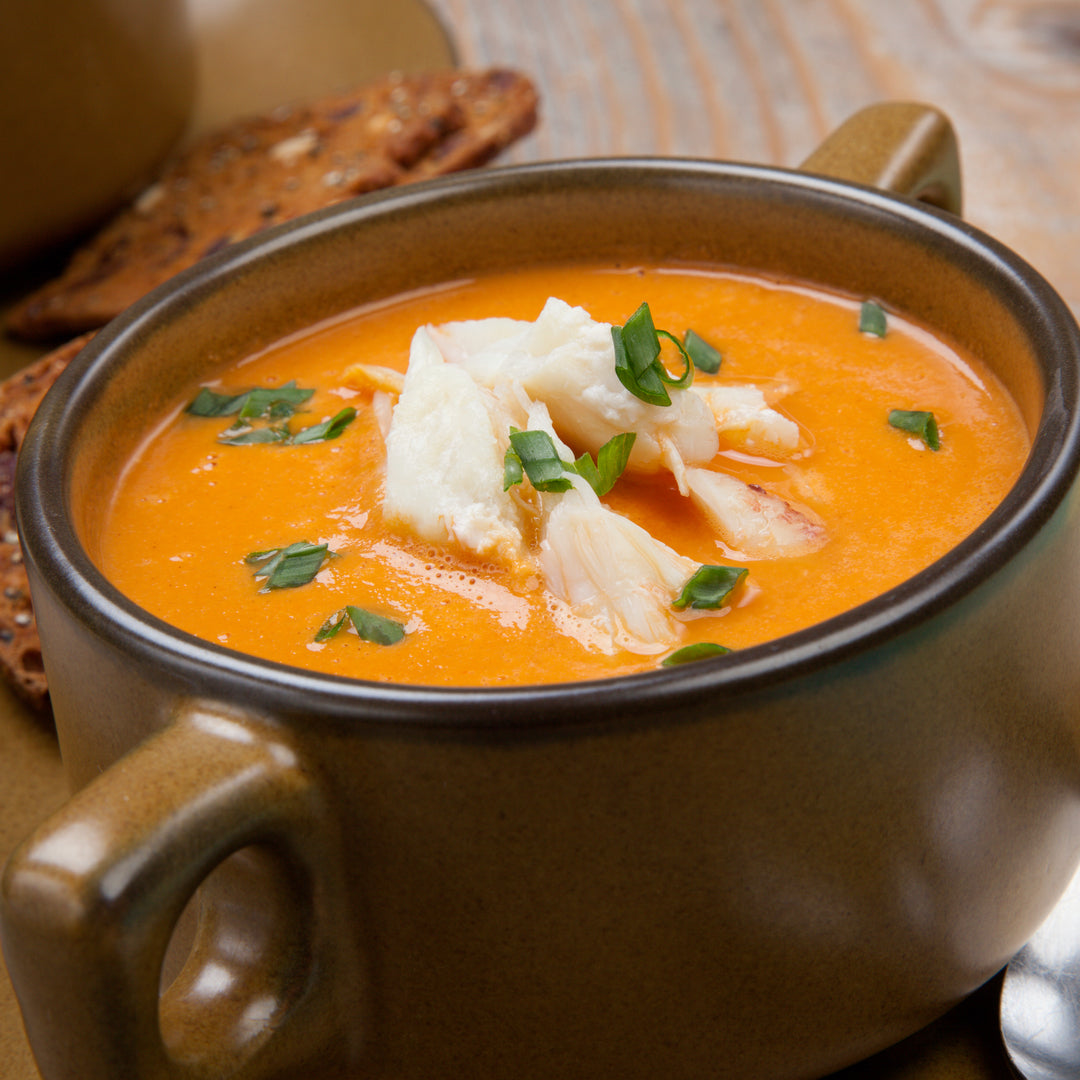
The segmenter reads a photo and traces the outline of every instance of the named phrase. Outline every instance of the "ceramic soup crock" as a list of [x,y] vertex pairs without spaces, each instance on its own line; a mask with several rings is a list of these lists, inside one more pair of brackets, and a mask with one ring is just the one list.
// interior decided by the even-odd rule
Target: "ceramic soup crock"
[[[839,1068],[915,1031],[995,974],[1042,920],[1068,882],[1080,856],[1080,527],[1075,486],[1078,460],[1078,330],[1061,299],[1017,256],[931,202],[958,209],[958,170],[951,127],[931,109],[896,104],[859,115],[798,171],[698,161],[632,160],[554,163],[485,171],[383,193],[322,212],[211,257],[124,314],[86,348],[42,406],[23,451],[17,483],[21,526],[61,748],[76,795],[11,856],[3,883],[3,949],[45,1080],[151,1080],[194,1077],[554,1078],[799,1080]],[[806,631],[726,657],[614,680],[504,689],[442,689],[335,679],[241,655],[169,628],[119,595],[90,562],[87,506],[144,425],[214,366],[362,302],[473,273],[577,259],[705,262],[742,267],[880,298],[985,358],[1009,388],[1034,436],[1029,463],[998,510],[944,558],[889,593]],[[922,201],[857,182],[861,178],[925,197]]]

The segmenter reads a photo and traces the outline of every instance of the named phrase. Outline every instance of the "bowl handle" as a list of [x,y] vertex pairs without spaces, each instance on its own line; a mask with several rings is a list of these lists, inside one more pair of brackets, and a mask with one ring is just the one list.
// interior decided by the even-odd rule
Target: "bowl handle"
[[[45,1080],[158,1080],[210,1075],[251,1078],[277,1074],[317,1055],[322,1064],[350,1059],[358,1025],[356,951],[346,939],[351,925],[334,822],[327,813],[318,784],[282,733],[269,724],[193,705],[178,719],[97,777],[17,848],[7,864],[0,894],[0,925],[5,957],[22,1008],[31,1044]],[[165,992],[159,993],[167,950],[181,914],[200,884],[201,912],[185,964]]]
[[950,120],[934,106],[907,102],[883,102],[861,109],[838,128],[799,166],[803,170],[876,187],[924,201],[958,215],[962,212],[961,173],[957,139]]

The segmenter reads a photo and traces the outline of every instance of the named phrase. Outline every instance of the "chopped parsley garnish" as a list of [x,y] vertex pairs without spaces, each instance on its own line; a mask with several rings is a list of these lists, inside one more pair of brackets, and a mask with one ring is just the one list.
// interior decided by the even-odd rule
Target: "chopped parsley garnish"
[[685,334],[683,344],[685,351],[697,369],[707,374],[716,374],[720,369],[722,362],[722,354],[713,346],[702,338],[693,329],[688,329]]
[[[671,406],[671,399],[666,387],[685,388],[691,384],[693,377],[693,364],[683,345],[675,336],[664,330],[658,330],[654,325],[648,304],[643,302],[623,326],[611,326],[614,349],[616,374],[622,384],[628,391],[647,403],[662,406]],[[674,344],[686,365],[682,376],[676,377],[669,374],[661,362],[661,336]]]
[[306,541],[300,541],[284,547],[252,552],[245,557],[245,563],[257,567],[254,573],[255,580],[266,580],[261,591],[302,586],[313,580],[318,573],[329,552],[327,544],[312,544]]
[[679,611],[689,607],[696,609],[715,609],[723,606],[732,592],[748,574],[749,570],[745,568],[711,565],[706,564],[700,567],[685,584],[680,594],[673,602],[672,606]]
[[599,497],[608,493],[624,470],[636,437],[634,432],[617,434],[600,448],[595,463],[587,451],[573,462],[567,462],[559,457],[553,440],[547,432],[540,430],[521,431],[511,428],[509,446],[504,457],[504,491],[522,481],[526,475],[537,491],[564,492],[573,485],[565,473],[576,473],[586,479]]
[[893,409],[889,412],[888,423],[895,428],[919,437],[932,450],[937,451],[940,447],[940,439],[938,427],[933,413],[929,411],[914,411]]
[[887,330],[887,321],[884,309],[874,301],[866,301],[861,304],[860,310],[859,325],[859,331],[882,338],[886,336]]
[[661,666],[675,666],[699,660],[730,653],[731,649],[722,645],[710,642],[700,642],[683,647],[670,654],[661,661]]
[[407,636],[404,625],[396,621],[355,606],[349,605],[330,616],[316,634],[314,640],[320,643],[334,638],[350,622],[361,639],[381,645],[393,645]]

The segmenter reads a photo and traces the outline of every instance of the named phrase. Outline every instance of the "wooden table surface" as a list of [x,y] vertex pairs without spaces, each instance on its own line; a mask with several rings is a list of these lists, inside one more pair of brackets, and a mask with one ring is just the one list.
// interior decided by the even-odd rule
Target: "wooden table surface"
[[[541,124],[504,161],[639,154],[684,155],[797,166],[829,131],[858,108],[885,99],[932,101],[950,116],[960,137],[967,219],[1013,247],[1047,277],[1080,314],[1080,2],[1040,0],[427,0],[438,22],[411,23],[396,43],[363,41],[361,9],[405,11],[404,0],[394,7],[349,0],[190,0],[200,14],[270,5],[295,21],[281,55],[252,57],[263,94],[268,61],[282,80],[295,78],[306,36],[315,40],[317,69],[320,17],[337,20],[322,40],[334,42],[334,78],[343,70],[366,79],[381,62],[401,63],[402,54],[433,63],[455,57],[462,66],[516,66],[536,79],[542,98]],[[1007,1080],[1011,1076],[997,1036],[996,980],[924,1032],[830,1080]],[[0,701],[0,855],[63,795],[63,780],[50,731],[4,701]],[[7,984],[0,969],[0,1077],[20,1080],[36,1077]],[[30,355],[10,349],[0,359],[8,369]],[[223,87],[249,82],[230,70]]]
[[455,38],[464,65],[515,64],[532,74],[541,89],[544,116],[537,132],[511,155],[514,160],[633,154],[690,155],[790,166],[798,166],[825,135],[858,108],[886,98],[933,102],[951,116],[959,134],[965,178],[966,218],[1011,246],[1048,277],[1076,311],[1080,306],[1080,3],[1063,0],[545,0],[430,0]]

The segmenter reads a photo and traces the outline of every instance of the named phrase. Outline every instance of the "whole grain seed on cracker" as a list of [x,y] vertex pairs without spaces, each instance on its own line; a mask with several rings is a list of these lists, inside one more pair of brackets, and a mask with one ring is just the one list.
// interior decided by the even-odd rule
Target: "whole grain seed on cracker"
[[199,139],[167,164],[158,180],[76,252],[62,274],[29,297],[8,316],[11,333],[30,340],[46,340],[100,327],[154,287],[201,258],[265,228],[359,194],[482,165],[536,125],[537,95],[531,81],[516,72],[498,69],[474,73],[455,71],[414,75],[393,75],[366,87],[239,122]]
[[46,392],[91,337],[93,333],[82,336],[53,351],[0,384],[0,676],[26,703],[39,712],[46,712],[50,706],[41,650],[15,518],[14,482],[16,459],[31,420]]

